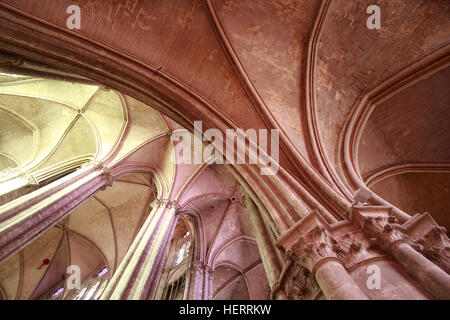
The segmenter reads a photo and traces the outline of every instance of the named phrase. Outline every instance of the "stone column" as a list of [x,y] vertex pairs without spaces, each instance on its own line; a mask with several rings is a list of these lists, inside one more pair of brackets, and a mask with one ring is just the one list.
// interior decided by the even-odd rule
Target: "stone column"
[[208,276],[208,272],[210,268],[206,265],[204,265],[203,270],[203,288],[202,292],[203,296],[203,300],[208,300],[208,295],[210,283],[209,282]]
[[444,227],[434,226],[429,230],[424,230],[423,235],[415,241],[414,249],[418,251],[448,274],[450,273],[450,239],[448,238],[446,229]]
[[385,207],[372,207],[367,208],[360,208],[355,211],[355,218],[360,224],[363,230],[373,239],[373,243],[382,250],[392,255],[405,269],[414,278],[430,293],[437,298],[444,299],[450,299],[450,276],[440,267],[429,260],[423,255],[414,249],[410,244],[414,244],[403,232],[401,226],[397,224],[397,218],[389,214],[390,209]]
[[244,193],[243,201],[246,207],[248,212],[253,233],[255,237],[270,287],[272,288],[279,279],[281,271],[281,265],[280,260],[273,242],[272,241],[260,213],[258,209],[249,196]]
[[66,216],[79,205],[90,197],[101,188],[113,181],[107,168],[102,167],[99,163],[85,165],[80,169],[41,188],[5,204],[0,207],[0,263],[24,247],[31,242],[43,232],[51,227]]
[[207,265],[199,261],[197,261],[192,263],[190,270],[190,276],[189,287],[188,300],[211,300],[212,298],[213,283],[214,277],[214,271]]
[[32,191],[38,184],[35,178],[31,175],[27,175],[19,170],[12,170],[8,168],[0,172],[0,205],[7,203],[23,195]]
[[212,300],[213,288],[214,272],[208,265],[204,265],[204,279],[203,296],[203,300]]
[[189,270],[189,283],[188,296],[188,300],[203,300],[204,270],[204,266],[203,262],[198,261],[194,261],[191,266]]
[[393,244],[391,250],[393,255],[407,271],[419,281],[425,289],[438,298],[448,300],[450,299],[450,276],[440,268],[414,249],[406,242],[398,242]]
[[156,256],[155,261],[160,261],[155,267],[155,279],[159,279],[152,285],[152,287],[149,291],[149,296],[146,298],[149,300],[153,299],[157,299],[158,288],[161,283],[161,281],[164,277],[164,270],[167,263],[171,263],[171,257],[169,257],[169,251],[171,247],[172,243],[172,237],[175,229],[180,217],[179,204],[175,201],[173,201],[167,206],[172,209],[175,209],[175,216],[168,231],[162,241],[163,245],[159,249],[157,257]]
[[208,290],[205,297],[204,296],[204,300],[212,300],[213,290],[213,284],[215,276],[215,274],[214,270],[210,269],[209,268],[207,272],[208,286]]
[[103,294],[101,299],[110,299],[115,300],[122,299],[139,300],[152,298],[161,273],[161,267],[163,264],[175,222],[178,206],[175,201],[163,200],[156,200],[154,204],[153,209],[129,249]]
[[308,270],[319,286],[326,298],[332,300],[364,300],[368,299],[367,297],[353,280],[350,276],[337,255],[335,248],[336,241],[330,233],[327,223],[318,213],[314,211],[290,228],[285,234],[281,236],[277,242],[277,246],[283,249],[288,257],[292,257],[304,268]]

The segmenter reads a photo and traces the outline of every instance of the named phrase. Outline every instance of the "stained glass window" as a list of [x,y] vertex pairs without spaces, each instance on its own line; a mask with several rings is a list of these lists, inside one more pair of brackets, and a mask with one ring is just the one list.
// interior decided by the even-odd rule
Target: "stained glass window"
[[81,300],[95,300],[99,299],[105,288],[108,282],[107,277],[108,271],[109,271],[107,267],[102,267],[96,271],[91,274],[91,276],[86,279],[82,284],[82,289],[75,292],[67,297],[68,299]]
[[108,271],[108,269],[107,268],[103,268],[97,275],[97,277],[101,277],[107,273]]
[[85,300],[90,300],[94,294],[101,281],[100,280],[94,284],[88,291],[84,298],[82,299]]
[[177,260],[176,258],[175,265],[177,265],[184,259],[187,243],[186,243],[181,246],[181,247],[178,251]]
[[61,294],[64,291],[64,287],[62,287],[60,288],[54,292],[51,296],[51,299],[57,299]]

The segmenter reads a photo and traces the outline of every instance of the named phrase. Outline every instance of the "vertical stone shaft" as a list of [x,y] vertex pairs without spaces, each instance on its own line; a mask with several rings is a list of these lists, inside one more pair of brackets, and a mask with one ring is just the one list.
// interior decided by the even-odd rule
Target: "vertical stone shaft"
[[391,247],[392,254],[397,260],[406,270],[410,274],[429,292],[438,298],[447,300],[450,299],[450,276],[444,271],[421,254],[415,250],[408,244],[404,242],[396,242]]
[[203,271],[203,292],[202,296],[203,300],[208,300],[209,283],[208,274],[208,266],[205,265]]
[[271,240],[263,220],[258,209],[248,195],[249,194],[245,194],[245,205],[247,209],[249,215],[254,237],[255,237],[260,253],[263,263],[270,287],[272,288],[274,284],[278,281],[281,271],[281,264],[274,245]]
[[74,172],[52,183],[12,201],[0,207],[0,262],[2,262],[34,240],[34,239],[54,225],[110,181],[110,177],[108,171],[96,165],[90,165]]
[[170,240],[170,233],[173,229],[173,225],[175,222],[175,217],[176,207],[165,202],[161,205],[161,201],[153,209],[133,242],[119,267],[115,273],[104,293],[101,299],[127,299],[134,300],[151,298],[160,276],[159,267],[164,256],[161,252],[168,247],[166,242]]
[[413,249],[410,244],[410,239],[404,234],[404,230],[399,227],[397,218],[391,215],[389,210],[381,208],[358,208],[356,214],[356,218],[366,233],[376,240],[377,245],[384,251],[391,254],[404,267],[406,271],[420,283],[424,289],[437,298],[444,299],[450,299],[450,276],[443,270],[420,253]]
[[204,278],[202,272],[203,274],[203,264],[202,262],[194,261],[190,269],[189,282],[189,286],[188,299],[193,300],[202,300],[203,298],[203,284]]
[[367,300],[368,298],[356,284],[341,263],[334,260],[330,260],[323,263],[318,267],[316,265],[315,278],[321,289],[325,297],[330,300]]
[[329,226],[324,218],[318,212],[314,211],[293,226],[283,235],[277,240],[277,246],[283,249],[288,256],[294,258],[302,267],[307,269],[314,278],[327,299],[350,300],[367,300],[368,298],[360,288],[354,281],[342,264],[337,254],[336,241]]
[[209,270],[208,273],[208,286],[207,297],[206,295],[205,300],[210,300],[212,299],[213,289],[213,285],[215,274],[213,270]]

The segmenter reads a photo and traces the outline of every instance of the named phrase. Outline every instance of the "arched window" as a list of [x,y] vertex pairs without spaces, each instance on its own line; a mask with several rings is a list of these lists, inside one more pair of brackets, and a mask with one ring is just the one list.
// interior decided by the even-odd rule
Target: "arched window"
[[187,243],[185,243],[179,248],[177,256],[175,263],[175,265],[177,265],[184,259],[186,251]]
[[91,300],[91,299],[99,286],[101,282],[101,280],[99,280],[91,287],[90,288],[87,292],[83,300]]
[[108,270],[106,267],[102,269],[97,275],[97,277],[101,277],[107,273],[108,271]]
[[[190,249],[190,245],[191,243],[189,239],[188,240],[183,242],[179,247],[177,251],[175,260],[173,264],[174,267],[180,264],[189,254]],[[185,239],[188,237],[186,236],[183,238]],[[188,233],[190,232],[187,232],[188,236],[189,235]]]
[[81,288],[70,294],[66,299],[81,300],[98,300],[101,296],[105,289],[108,282],[107,276],[108,274],[108,267],[103,267],[99,269],[86,279],[81,286]]
[[55,291],[51,296],[50,298],[51,300],[55,300],[59,298],[58,297],[64,292],[64,287],[61,287]]

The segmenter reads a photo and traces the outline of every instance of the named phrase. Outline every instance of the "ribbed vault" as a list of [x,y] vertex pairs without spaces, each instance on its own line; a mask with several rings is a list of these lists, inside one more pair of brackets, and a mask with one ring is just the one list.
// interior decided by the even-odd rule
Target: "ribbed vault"
[[0,118],[2,122],[1,131],[0,151],[4,168],[14,168],[22,172],[34,175],[42,180],[50,176],[46,173],[51,171],[50,177],[59,171],[63,173],[91,160],[105,160],[110,156],[117,146],[123,134],[128,122],[128,113],[126,103],[123,96],[114,91],[109,91],[99,86],[22,76],[12,75],[0,83]]
[[[382,29],[369,31],[366,26],[368,0],[352,1],[345,0],[225,1],[214,0],[168,1],[9,0],[0,2],[0,49],[6,52],[0,61],[0,182],[16,173],[45,178],[73,170],[88,161],[100,161],[114,181],[112,186],[90,198],[69,216],[2,265],[1,295],[10,299],[36,297],[55,283],[50,274],[58,275],[70,259],[79,259],[83,264],[82,251],[93,259],[85,268],[92,271],[102,264],[115,271],[148,212],[149,203],[155,198],[179,203],[181,212],[197,220],[195,259],[217,271],[212,295],[216,298],[262,299],[268,297],[267,279],[254,233],[240,191],[241,185],[258,209],[269,235],[268,241],[274,240],[313,212],[331,224],[350,220],[354,190],[369,187],[374,193],[368,204],[375,206],[392,206],[392,214],[404,222],[414,213],[428,211],[443,225],[448,226],[450,112],[448,107],[450,6],[448,1],[379,0],[378,4],[382,9]],[[229,128],[280,129],[280,172],[269,177],[256,174],[257,167],[248,165],[177,164],[171,132],[185,128],[191,129],[194,120],[203,120],[203,129],[216,128],[223,133]],[[80,5],[84,22],[80,30],[67,30],[65,9],[72,4]],[[54,273],[36,269],[38,247],[48,242],[41,253],[52,258]],[[36,62],[62,69],[58,76],[71,76],[78,81],[59,81],[51,77],[37,77],[29,74],[52,70]],[[275,261],[272,271],[277,279],[282,271]],[[100,232],[94,232],[96,224],[103,226]],[[24,72],[17,76],[11,69]]]
[[[133,174],[122,177],[115,181],[111,187],[99,192],[79,207],[65,219],[0,266],[0,284],[3,288],[8,299],[37,299],[46,294],[64,279],[68,266],[75,265],[80,267],[82,283],[93,272],[103,265],[107,267],[111,276],[121,261],[131,243],[151,210],[150,203],[156,198],[157,192],[152,175],[146,174]],[[40,267],[45,259],[50,259],[50,264]],[[62,297],[70,294],[72,290],[66,289]]]

